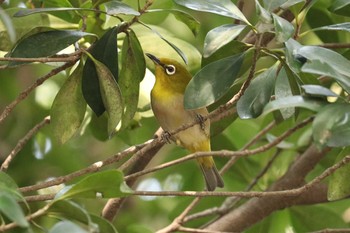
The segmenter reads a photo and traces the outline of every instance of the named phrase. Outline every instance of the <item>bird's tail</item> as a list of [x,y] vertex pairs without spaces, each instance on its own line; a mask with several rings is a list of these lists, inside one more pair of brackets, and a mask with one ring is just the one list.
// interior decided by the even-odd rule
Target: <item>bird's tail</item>
[[212,157],[210,156],[206,157],[199,158],[197,159],[199,163],[204,177],[206,182],[207,190],[210,191],[214,191],[216,187],[224,187],[224,182],[216,167],[215,163]]

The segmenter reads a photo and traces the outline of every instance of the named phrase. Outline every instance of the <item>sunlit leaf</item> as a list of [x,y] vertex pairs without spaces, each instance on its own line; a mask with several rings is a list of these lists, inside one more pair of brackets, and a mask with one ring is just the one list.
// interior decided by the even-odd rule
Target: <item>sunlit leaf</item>
[[[350,194],[350,184],[349,180],[350,168],[350,164],[346,164],[340,168],[335,171],[331,176],[328,185],[328,196],[327,196],[329,201],[333,201],[348,197]],[[337,163],[344,159],[345,157],[349,155],[350,151],[348,147],[342,150],[342,151],[337,157],[335,163]]]
[[336,0],[332,2],[332,4],[329,9],[330,11],[340,15],[347,16],[347,17],[349,16],[350,8],[350,2],[347,0]]
[[255,0],[256,11],[259,16],[261,22],[266,24],[270,24],[272,22],[272,18],[271,13],[261,6],[260,2],[257,0]]
[[103,198],[122,197],[130,195],[132,191],[124,182],[123,174],[119,171],[115,170],[107,170],[109,171],[104,171],[93,174],[86,177],[75,184],[71,186],[68,186],[62,190],[56,195],[55,199],[59,199],[78,198],[95,198],[100,195]]
[[254,118],[259,116],[262,112],[265,105],[269,102],[275,86],[275,82],[277,73],[278,63],[276,64],[256,77],[251,83],[237,103],[237,111],[240,118],[245,119]]
[[49,233],[68,233],[66,232],[75,233],[89,233],[90,231],[84,229],[78,225],[72,222],[67,220],[63,220],[55,224],[48,232]]
[[98,78],[98,80],[102,101],[107,113],[108,119],[108,134],[110,138],[116,131],[116,127],[117,127],[122,117],[123,111],[123,102],[121,92],[119,87],[111,71],[101,62],[97,60],[88,54],[91,60],[94,62]]
[[56,97],[52,105],[50,114],[51,118],[51,126],[53,131],[53,135],[58,142],[62,144],[68,140],[74,135],[81,125],[83,121],[86,109],[86,103],[83,97],[81,87],[82,73],[83,66],[81,62],[61,88]]
[[[14,47],[9,54],[9,57],[24,58],[30,58],[45,57],[53,55],[79,40],[80,39],[85,36],[94,36],[94,34],[84,32],[80,31],[62,30],[47,31],[38,33],[27,37],[17,43]],[[8,66],[12,66],[24,63],[24,62],[11,61]]]
[[[286,58],[287,64],[292,71],[296,73],[299,73],[302,65],[303,63],[299,60],[298,59],[297,54],[298,48],[299,50],[302,46],[301,44],[293,39],[289,39],[289,40],[285,42],[286,52]],[[303,56],[302,58],[305,60],[306,60]]]
[[322,146],[337,147],[342,147],[350,145],[350,104],[333,103],[335,104],[330,104],[321,109],[319,113],[317,114],[313,123],[313,137],[316,143]]
[[136,112],[138,103],[139,95],[139,84],[142,80],[144,76],[146,67],[143,52],[139,42],[134,32],[130,31],[125,38],[123,44],[121,60],[122,58],[122,68],[120,72],[119,84],[124,101],[124,111],[122,119],[122,129],[129,125],[130,122],[133,118]]
[[294,28],[292,24],[288,21],[283,18],[282,18],[275,14],[272,14],[274,20],[274,24],[276,36],[277,41],[281,43],[285,42],[293,36],[294,32]]
[[[94,45],[90,52],[93,57],[100,62],[101,62],[109,69],[113,76],[116,81],[118,78],[118,62],[117,43],[117,39],[118,27],[114,27],[107,31]],[[99,116],[105,111],[105,107],[103,103],[100,88],[98,75],[93,61],[89,57],[84,66],[83,72],[82,87],[83,95],[87,103],[97,116]]]
[[218,50],[220,48],[228,43],[237,37],[243,30],[246,26],[244,25],[227,24],[215,28],[208,32],[205,38],[203,55],[204,57],[208,57]]
[[185,63],[186,65],[188,62],[188,60],[186,55],[174,44],[168,40],[163,37],[158,31],[145,24],[141,24],[143,25],[157,35],[165,42],[177,52],[177,53],[182,59]]
[[20,206],[14,196],[11,196],[9,193],[0,191],[0,212],[12,221],[14,222],[21,227],[27,227],[30,225],[29,224]]
[[104,4],[107,14],[112,15],[116,15],[121,14],[138,16],[141,14],[128,5],[122,2],[118,1],[108,1],[108,2]]
[[229,17],[240,20],[244,22],[249,25],[250,25],[249,21],[246,18],[236,5],[235,5],[229,0],[223,0],[219,1],[211,0],[176,0],[174,1],[178,4],[194,10],[213,13]]
[[301,86],[304,90],[306,94],[317,96],[330,96],[337,97],[338,95],[329,89],[325,87],[318,85],[314,85],[310,84],[308,85],[303,85]]
[[295,5],[299,3],[303,3],[306,1],[304,0],[288,0],[280,6],[282,9],[286,9],[290,8],[290,7]]
[[11,19],[7,13],[1,8],[0,9],[0,19],[3,24],[11,42],[12,43],[14,43],[16,39],[16,32],[13,24]]
[[206,106],[215,102],[227,92],[232,85],[236,79],[240,70],[245,54],[241,53],[236,55],[225,58],[209,64],[197,73],[192,79],[188,85],[185,92],[184,100],[184,104],[186,109],[194,109]]
[[312,99],[300,96],[291,96],[289,97],[281,98],[270,102],[265,106],[264,110],[264,114],[270,113],[270,112],[286,108],[297,107],[305,108],[314,111],[318,111],[327,103],[317,99]]

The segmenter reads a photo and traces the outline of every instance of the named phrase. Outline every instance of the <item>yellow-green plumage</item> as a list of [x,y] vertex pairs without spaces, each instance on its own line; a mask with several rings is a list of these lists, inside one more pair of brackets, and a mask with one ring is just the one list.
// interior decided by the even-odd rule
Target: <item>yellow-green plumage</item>
[[[186,124],[191,123],[197,120],[199,116],[205,116],[209,113],[206,108],[202,108],[194,110],[184,110],[184,93],[187,85],[192,77],[185,67],[176,61],[164,58],[159,59],[150,54],[146,55],[155,62],[155,73],[156,81],[151,93],[151,103],[154,114],[163,130],[168,131],[173,131]],[[208,120],[201,124],[197,124],[183,131],[181,131],[174,136],[176,143],[187,149],[192,153],[200,151],[210,151],[210,121]],[[207,188],[210,192],[217,187],[223,187],[224,185],[222,178],[219,174],[212,157],[212,156],[199,158],[197,160],[201,167],[206,182]]]

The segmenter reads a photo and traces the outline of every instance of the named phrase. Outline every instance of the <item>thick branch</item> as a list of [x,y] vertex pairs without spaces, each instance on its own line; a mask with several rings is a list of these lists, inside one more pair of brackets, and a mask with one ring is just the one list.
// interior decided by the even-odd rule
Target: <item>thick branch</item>
[[[263,219],[272,213],[277,210],[283,209],[296,204],[306,204],[316,196],[310,195],[316,193],[311,190],[317,188],[321,195],[320,189],[324,194],[325,188],[321,186],[314,186],[308,190],[308,192],[300,196],[294,197],[278,197],[270,198],[272,197],[253,198],[241,206],[229,213],[225,215],[207,227],[209,229],[215,229],[215,230],[239,232],[244,230]],[[328,151],[327,149],[320,151],[313,145],[312,145],[295,161],[285,175],[279,179],[276,183],[269,188],[269,191],[273,191],[297,188],[304,184],[304,178],[325,155]],[[314,201],[326,201],[324,199],[327,195],[322,195]]]

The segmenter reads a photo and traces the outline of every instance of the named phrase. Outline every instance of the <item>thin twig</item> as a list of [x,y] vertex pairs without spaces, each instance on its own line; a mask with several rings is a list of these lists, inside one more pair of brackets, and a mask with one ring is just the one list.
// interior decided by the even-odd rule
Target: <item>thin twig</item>
[[327,43],[323,44],[317,45],[318,46],[326,48],[335,49],[346,48],[350,48],[350,43]]
[[75,54],[73,55],[53,57],[46,57],[32,58],[28,58],[10,57],[0,57],[0,61],[9,61],[26,62],[38,62],[42,63],[55,62],[73,62],[77,60],[78,57],[79,59],[79,55]]
[[20,102],[26,98],[35,88],[39,86],[49,78],[66,69],[74,65],[79,58],[77,58],[73,61],[71,61],[64,64],[52,70],[48,73],[35,81],[32,85],[27,88],[22,92],[19,95],[15,100],[8,105],[7,105],[3,111],[0,116],[0,125],[6,118]]
[[18,152],[22,150],[22,149],[33,136],[44,126],[50,122],[50,117],[45,117],[41,122],[36,125],[21,139],[20,139],[15,147],[6,158],[4,162],[3,162],[1,166],[0,171],[6,171],[8,168],[10,164],[17,154]]

